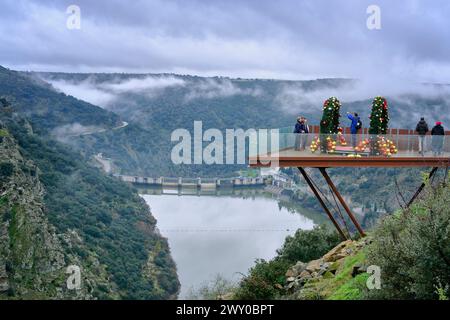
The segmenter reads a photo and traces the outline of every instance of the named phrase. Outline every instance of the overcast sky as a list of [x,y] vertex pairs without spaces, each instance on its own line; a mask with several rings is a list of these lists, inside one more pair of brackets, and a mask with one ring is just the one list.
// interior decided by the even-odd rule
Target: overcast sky
[[[13,69],[28,70],[82,72],[170,72],[187,74],[294,79],[309,79],[331,77],[405,79],[421,82],[450,82],[450,0],[382,0],[291,1],[287,0],[178,0],[83,0],[57,1],[1,0],[0,19],[0,64]],[[77,4],[81,10],[81,30],[69,30],[66,26],[67,6]],[[381,8],[381,30],[369,30],[366,25],[367,15],[366,10],[373,3]]]

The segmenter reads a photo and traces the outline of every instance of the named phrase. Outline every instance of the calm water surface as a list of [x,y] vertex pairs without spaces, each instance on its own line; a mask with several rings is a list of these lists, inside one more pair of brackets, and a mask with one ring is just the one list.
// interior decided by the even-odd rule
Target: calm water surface
[[276,254],[276,250],[281,247],[287,235],[293,235],[297,229],[312,229],[314,225],[313,221],[297,212],[291,212],[280,206],[276,199],[260,196],[245,198],[233,196],[188,196],[166,195],[143,195],[158,223],[157,225],[162,235],[168,239],[172,255],[177,265],[178,273],[181,284],[180,298],[185,298],[191,288],[198,288],[201,284],[211,280],[215,275],[220,274],[231,280],[238,281],[241,277],[241,273],[246,273],[254,263],[255,259],[272,259]]

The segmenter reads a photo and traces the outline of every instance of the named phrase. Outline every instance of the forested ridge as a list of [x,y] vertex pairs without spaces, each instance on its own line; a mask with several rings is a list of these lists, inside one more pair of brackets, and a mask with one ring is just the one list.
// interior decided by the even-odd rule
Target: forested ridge
[[[0,163],[0,220],[7,236],[0,249],[0,298],[15,299],[25,298],[36,299],[176,299],[179,287],[175,264],[171,258],[167,240],[161,236],[155,228],[156,222],[144,201],[133,188],[105,174],[87,162],[87,158],[72,148],[53,139],[51,131],[60,120],[59,116],[64,117],[63,124],[78,119],[86,124],[113,126],[120,122],[118,117],[102,109],[55,93],[38,85],[34,86],[21,76],[2,69],[1,76],[10,80],[16,76],[16,87],[11,87],[0,106],[0,143],[4,149]],[[79,265],[82,271],[83,291],[67,291],[65,269],[70,264]],[[43,276],[25,267],[25,260],[32,266],[47,265]],[[39,231],[41,223],[47,225],[48,231]],[[42,236],[51,239],[42,244],[38,241]],[[48,94],[48,98],[39,95],[41,90]],[[49,254],[36,255],[43,250],[47,250]],[[45,102],[49,104],[45,108],[41,105]],[[26,83],[25,87],[21,87],[21,81]],[[19,94],[21,88],[26,91]]]

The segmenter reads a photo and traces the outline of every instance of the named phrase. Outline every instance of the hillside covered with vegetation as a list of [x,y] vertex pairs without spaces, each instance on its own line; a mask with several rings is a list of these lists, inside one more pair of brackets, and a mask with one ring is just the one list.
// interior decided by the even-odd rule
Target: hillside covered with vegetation
[[[89,166],[81,155],[60,143],[34,132],[31,124],[9,108],[1,108],[0,113],[0,144],[2,151],[0,155],[0,219],[1,223],[0,268],[0,298],[57,299],[176,299],[179,288],[175,265],[171,257],[167,241],[155,230],[156,221],[152,216],[148,207],[135,190],[125,184],[105,175],[99,169]],[[82,291],[71,291],[66,289],[66,268],[70,265],[78,265],[82,271]]]
[[7,69],[0,65],[0,96],[13,106],[15,111],[28,118],[33,124],[35,130],[40,133],[50,133],[57,128],[65,128],[76,125],[80,127],[98,127],[111,128],[121,123],[119,117],[115,114],[81,100],[70,97],[62,93],[55,92],[48,83],[35,76]]
[[[423,195],[411,208],[403,210],[379,220],[376,226],[371,229],[368,236],[361,239],[349,240],[341,243],[336,233],[320,227],[310,231],[299,231],[293,236],[286,239],[285,243],[273,260],[267,261],[261,260],[256,262],[236,288],[229,287],[227,297],[237,299],[286,299],[315,300],[319,299],[340,300],[379,299],[435,299],[448,300],[450,296],[450,187],[448,179],[446,184],[438,183],[433,185],[429,182]],[[370,266],[380,268],[379,287],[371,278],[372,272]]]

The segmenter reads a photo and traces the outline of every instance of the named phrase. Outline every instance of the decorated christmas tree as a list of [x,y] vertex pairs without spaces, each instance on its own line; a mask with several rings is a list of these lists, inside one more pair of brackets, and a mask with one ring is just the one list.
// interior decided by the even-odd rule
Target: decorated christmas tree
[[339,126],[340,110],[341,104],[339,100],[335,97],[331,97],[324,102],[323,109],[323,115],[322,119],[320,123],[320,134],[337,134],[339,130]]
[[389,120],[388,109],[388,105],[387,100],[383,97],[379,96],[374,99],[372,105],[372,111],[370,117],[370,123],[369,134],[376,135],[382,135],[387,133],[388,126]]
[[380,135],[384,135],[387,133],[389,120],[388,105],[387,100],[383,97],[379,96],[374,98],[372,105],[372,111],[370,117],[370,124],[369,133],[371,136],[370,142],[371,146],[371,154],[376,156],[381,155],[389,156],[393,153],[396,153],[396,148],[393,144],[393,142],[391,147],[391,141]]
[[335,148],[336,144],[334,140],[334,135],[338,134],[340,128],[339,126],[340,110],[341,104],[339,100],[335,97],[331,97],[324,102],[323,109],[323,114],[322,119],[320,123],[320,129],[321,139],[320,137],[321,145],[321,152],[333,152]]

